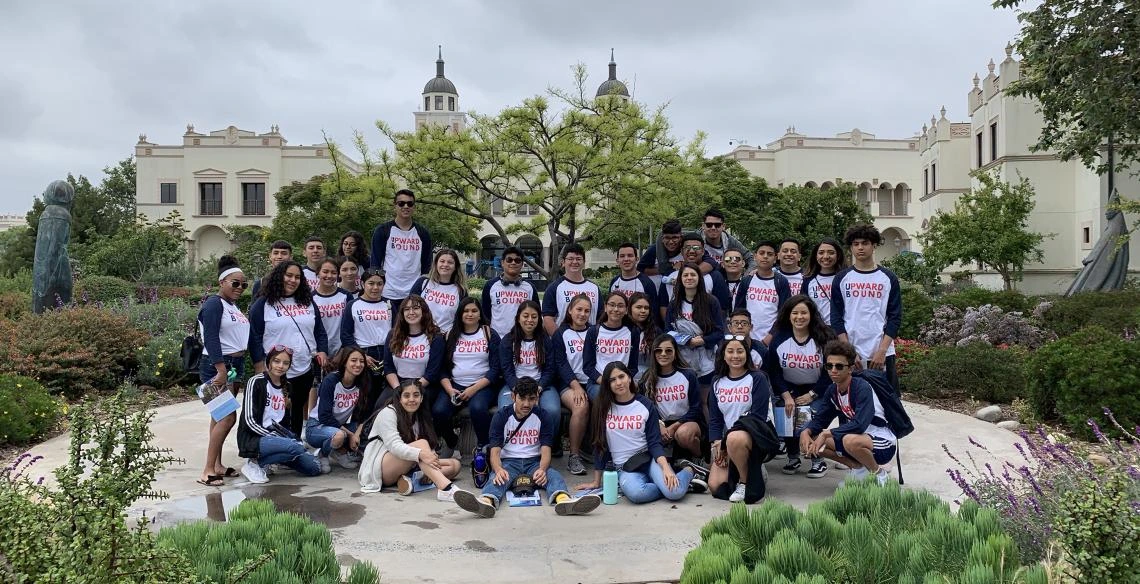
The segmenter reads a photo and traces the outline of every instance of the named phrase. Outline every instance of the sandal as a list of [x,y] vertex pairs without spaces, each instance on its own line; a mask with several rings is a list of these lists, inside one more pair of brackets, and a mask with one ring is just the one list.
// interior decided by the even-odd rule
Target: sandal
[[204,480],[200,478],[196,482],[204,486],[213,487],[220,487],[224,486],[223,476],[217,475],[208,475],[208,477]]
[[232,467],[227,467],[224,472],[223,476],[227,478],[232,478],[237,477],[241,474],[237,470]]

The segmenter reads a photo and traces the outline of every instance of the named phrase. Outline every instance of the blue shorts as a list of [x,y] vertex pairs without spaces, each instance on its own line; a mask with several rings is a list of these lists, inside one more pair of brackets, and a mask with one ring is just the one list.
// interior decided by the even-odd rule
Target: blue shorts
[[[881,447],[876,443],[872,451],[875,462],[879,465],[888,464],[894,458],[897,451],[897,445],[893,444]],[[837,443],[835,451],[838,456],[855,459],[842,450],[842,445]],[[873,438],[873,444],[877,441]]]

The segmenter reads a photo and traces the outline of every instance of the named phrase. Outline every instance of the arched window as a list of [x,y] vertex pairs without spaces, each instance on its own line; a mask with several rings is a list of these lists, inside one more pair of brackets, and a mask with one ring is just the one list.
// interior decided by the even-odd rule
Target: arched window
[[880,184],[877,190],[877,200],[879,204],[879,216],[889,216],[894,215],[893,204],[893,186],[889,183],[884,182]]
[[867,213],[871,214],[872,190],[870,183],[864,182],[859,185],[856,194],[856,198],[857,202]]
[[827,182],[822,183],[820,187],[820,190],[825,191],[829,190],[834,187],[834,183],[830,181],[825,181]]
[[908,203],[910,199],[910,194],[911,190],[906,183],[899,183],[895,188],[893,194],[892,203],[894,215],[901,216],[908,215]]
[[813,189],[818,188],[817,184],[813,181],[809,181],[804,184],[805,189],[806,188],[811,188]]

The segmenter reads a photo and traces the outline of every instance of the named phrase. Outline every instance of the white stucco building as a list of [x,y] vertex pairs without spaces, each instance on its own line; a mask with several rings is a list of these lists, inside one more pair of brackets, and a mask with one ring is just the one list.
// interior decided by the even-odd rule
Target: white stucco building
[[26,218],[26,214],[8,213],[2,213],[0,216],[0,231],[5,231],[17,227],[22,227],[27,225]]
[[[1044,262],[1027,266],[1018,288],[1027,293],[1058,293],[1067,289],[1094,245],[1106,223],[1107,175],[1100,177],[1077,160],[1064,162],[1052,152],[1034,152],[1030,149],[1038,140],[1043,123],[1033,100],[1006,95],[1004,91],[1020,75],[1020,62],[1013,58],[1013,46],[1007,46],[1001,64],[990,61],[984,79],[974,75],[973,86],[967,93],[968,122],[951,123],[944,116],[929,127],[920,142],[923,173],[930,178],[930,190],[921,198],[923,222],[939,210],[951,210],[958,195],[976,184],[969,174],[976,170],[995,172],[1000,180],[1017,183],[1024,176],[1035,189],[1036,205],[1030,221],[1030,230],[1055,235],[1043,243]],[[1126,197],[1140,193],[1140,181],[1130,171],[1115,174],[1115,188]],[[1001,288],[1000,275],[972,266],[976,281],[989,288]],[[1140,271],[1140,253],[1131,253],[1130,272]],[[1128,225],[1134,226],[1139,217],[1128,216]]]
[[[232,127],[203,134],[196,131],[193,125],[188,125],[179,145],[161,145],[149,142],[146,135],[140,135],[135,151],[137,168],[136,185],[137,210],[152,220],[165,217],[175,210],[181,215],[187,234],[187,253],[191,263],[222,254],[233,248],[225,229],[229,225],[269,226],[276,211],[274,194],[284,185],[297,181],[306,181],[316,175],[332,172],[333,168],[326,145],[290,146],[276,125],[264,134]],[[341,163],[353,170],[359,169],[354,161],[342,157]]]
[[727,155],[736,160],[753,175],[764,179],[771,185],[779,187],[797,185],[823,189],[829,189],[840,183],[851,183],[857,186],[856,198],[872,216],[885,241],[878,253],[880,259],[891,257],[904,250],[918,251],[918,243],[913,238],[920,224],[912,190],[920,184],[918,136],[900,139],[884,139],[856,128],[832,137],[812,137],[798,132],[790,126],[784,135],[762,147],[740,145]]

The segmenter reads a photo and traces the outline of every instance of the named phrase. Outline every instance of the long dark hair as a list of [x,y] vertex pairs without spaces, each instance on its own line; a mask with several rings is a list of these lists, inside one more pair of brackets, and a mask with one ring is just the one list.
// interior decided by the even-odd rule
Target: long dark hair
[[730,343],[738,343],[744,348],[745,356],[745,369],[750,372],[755,370],[755,364],[752,362],[751,355],[750,345],[748,341],[742,341],[726,336],[725,340],[721,342],[717,350],[716,355],[714,374],[714,378],[728,377],[730,368],[725,360],[725,355],[726,349]]
[[[659,332],[657,329],[657,320],[660,314],[654,314],[653,308],[653,304],[645,293],[641,292],[636,292],[631,294],[628,300],[628,315],[631,323],[640,329],[642,339],[651,339],[655,338]],[[638,300],[645,300],[650,306],[649,314],[644,324],[640,324],[633,321],[632,314],[632,307]]]
[[281,262],[270,271],[266,278],[262,291],[268,305],[273,305],[286,298],[290,297],[285,293],[284,284],[285,274],[289,267],[296,267],[300,273],[300,281],[296,290],[291,296],[298,305],[308,306],[312,305],[312,291],[307,282],[302,266],[296,262],[290,260]]
[[[369,252],[365,246],[364,237],[359,231],[351,230],[341,236],[336,256],[346,256],[352,258],[359,268],[365,267],[369,265]],[[354,253],[345,255],[343,245],[344,241],[350,238],[356,242],[356,249]]]
[[[573,297],[567,305],[566,311],[561,325],[572,329],[572,322],[571,311],[575,305],[580,301],[591,302],[588,296],[584,294],[578,294]],[[587,320],[586,326],[589,327],[589,321]],[[591,312],[593,309],[591,306]]]
[[[656,360],[655,352],[658,347],[667,344],[673,345],[674,355],[672,365],[675,372],[689,367],[681,355],[680,348],[674,337],[668,334],[661,334],[655,338],[650,349],[649,367],[641,381],[643,392],[651,401],[656,401],[657,390],[656,385],[662,374],[661,368]],[[696,388],[690,388],[692,392]]]
[[390,335],[389,350],[396,355],[402,352],[410,335],[410,326],[403,317],[403,312],[408,302],[417,303],[421,309],[421,328],[429,342],[436,336],[440,334],[440,330],[435,324],[431,312],[423,298],[418,295],[410,294],[400,304],[395,316]]
[[606,416],[615,400],[610,381],[610,376],[615,369],[621,370],[629,377],[630,389],[631,393],[636,393],[632,374],[626,364],[621,361],[614,361],[606,365],[602,374],[602,381],[598,396],[594,401],[591,419],[595,448],[601,451],[607,449],[606,432]]
[[686,299],[684,287],[682,283],[682,273],[688,269],[696,271],[698,277],[696,292],[691,303],[693,307],[693,320],[704,333],[711,330],[714,325],[708,292],[705,288],[703,276],[697,264],[687,263],[678,269],[674,287],[673,297],[670,301],[670,310],[677,318],[681,313],[681,306]]
[[611,291],[605,295],[598,319],[597,318],[599,327],[608,320],[605,311],[610,298],[615,297],[620,298],[625,305],[625,314],[622,318],[619,327],[632,327],[633,325],[630,315],[630,303],[628,298],[620,291]]
[[343,384],[349,359],[353,353],[359,353],[365,362],[365,366],[361,373],[354,379],[354,385],[359,389],[359,394],[353,410],[353,419],[360,421],[365,419],[371,412],[369,407],[371,387],[371,376],[367,364],[367,355],[364,350],[356,346],[345,346],[338,350],[332,358],[331,367],[339,376]]
[[805,294],[798,294],[787,299],[780,308],[776,319],[775,326],[777,330],[792,333],[791,312],[797,305],[804,304],[808,307],[810,317],[808,328],[809,336],[821,351],[826,342],[836,337],[832,329],[824,321],[814,301]]
[[462,314],[466,306],[473,305],[480,310],[479,328],[483,329],[483,333],[487,336],[488,344],[488,351],[490,351],[489,338],[489,334],[486,328],[487,323],[486,318],[482,313],[480,302],[471,296],[466,296],[461,299],[455,312],[455,318],[454,325],[446,337],[445,370],[450,370],[454,365],[454,351],[460,336],[466,334],[462,320]]
[[[424,388],[418,379],[409,379],[401,382],[397,392],[386,402],[385,407],[391,406],[396,413],[398,433],[403,441],[409,444],[421,438],[427,441],[431,449],[436,449],[439,445],[439,440],[434,430],[434,426],[430,412],[432,406],[426,403],[427,397]],[[422,397],[420,405],[414,414],[408,413],[400,403],[400,397],[405,389],[413,386],[419,390]],[[418,438],[414,432],[414,428],[417,424],[420,434]]]
[[545,344],[547,337],[545,329],[542,324],[541,308],[537,301],[528,300],[519,305],[516,313],[513,327],[509,334],[512,336],[512,353],[515,365],[521,362],[521,348],[526,336],[519,322],[522,311],[529,308],[537,312],[539,320],[532,335],[535,344],[536,362],[541,365],[545,363]]
[[821,267],[818,262],[817,255],[819,250],[822,245],[830,245],[836,252],[837,258],[833,273],[837,273],[846,267],[846,260],[845,249],[839,241],[830,237],[824,237],[812,249],[808,260],[808,264],[805,277],[819,275]]

